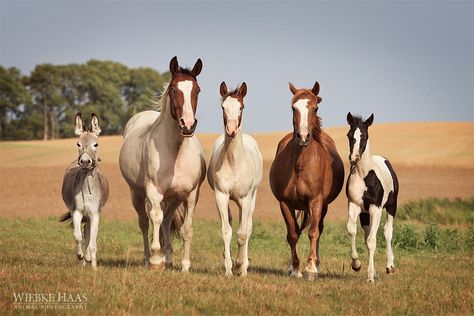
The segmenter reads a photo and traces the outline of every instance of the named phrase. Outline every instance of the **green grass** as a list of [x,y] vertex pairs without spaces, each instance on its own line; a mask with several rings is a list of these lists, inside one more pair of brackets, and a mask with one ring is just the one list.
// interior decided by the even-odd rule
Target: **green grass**
[[[195,220],[191,274],[179,274],[182,246],[181,241],[174,241],[176,269],[162,272],[146,270],[142,264],[142,244],[140,231],[135,221],[101,221],[98,242],[98,269],[95,273],[89,266],[81,267],[75,257],[75,244],[70,227],[51,219],[0,220],[0,313],[19,312],[13,308],[13,293],[58,293],[87,294],[87,312],[91,314],[129,313],[134,314],[152,313],[159,314],[326,314],[474,314],[474,264],[473,253],[474,233],[469,229],[454,230],[436,226],[438,237],[436,244],[441,245],[448,241],[438,236],[455,234],[458,241],[455,248],[439,247],[435,249],[424,238],[431,226],[403,223],[396,223],[394,239],[397,273],[388,277],[385,273],[384,241],[380,241],[376,257],[376,267],[379,278],[375,284],[366,284],[367,252],[363,243],[362,231],[359,227],[358,242],[363,268],[358,274],[350,270],[349,243],[344,224],[326,224],[321,243],[322,266],[320,278],[313,282],[290,278],[285,274],[290,255],[283,222],[256,222],[250,245],[251,268],[247,278],[224,278],[220,224],[212,221]],[[303,263],[307,259],[308,240],[305,232],[299,243],[299,253]]]
[[456,199],[452,200],[448,199],[441,199],[433,198],[410,202],[401,206],[397,212],[397,218],[403,220],[412,220],[427,224],[453,224],[457,225],[470,224],[470,225],[474,224],[474,196],[467,199]]

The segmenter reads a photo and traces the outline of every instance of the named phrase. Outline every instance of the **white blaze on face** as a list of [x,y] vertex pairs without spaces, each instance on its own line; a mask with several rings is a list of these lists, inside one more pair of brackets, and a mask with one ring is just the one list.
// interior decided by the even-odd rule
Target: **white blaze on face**
[[301,99],[299,100],[293,104],[293,107],[297,109],[299,111],[300,115],[300,125],[299,127],[302,138],[305,139],[307,136],[309,132],[308,123],[308,110],[307,106],[309,101],[309,99]]
[[222,104],[223,110],[224,111],[227,118],[227,121],[226,130],[228,133],[232,133],[236,131],[238,127],[239,122],[239,118],[241,111],[241,103],[235,98],[230,96],[226,98]]
[[193,82],[189,80],[184,80],[186,81],[180,81],[177,86],[179,90],[183,93],[184,99],[182,118],[186,127],[189,128],[193,125],[195,120],[194,115],[194,114],[191,103],[191,94],[193,87]]
[[354,146],[351,155],[351,161],[355,161],[356,160],[356,156],[359,155],[360,146],[361,138],[361,132],[359,128],[357,128],[354,133],[354,136],[353,136],[355,140]]

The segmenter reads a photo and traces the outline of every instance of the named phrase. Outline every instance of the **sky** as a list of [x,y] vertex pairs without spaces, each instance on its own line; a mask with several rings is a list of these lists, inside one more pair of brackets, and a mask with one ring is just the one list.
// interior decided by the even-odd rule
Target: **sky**
[[375,113],[375,124],[406,121],[474,121],[474,1],[314,1],[310,2],[228,1],[223,2],[185,1],[12,1],[0,0],[0,64],[6,67],[16,66],[26,75],[39,63],[61,64],[85,62],[90,59],[113,60],[131,67],[151,67],[161,72],[168,70],[169,60],[177,54],[180,65],[192,67],[198,57],[203,60],[203,70],[198,78],[201,89],[196,116],[198,120],[197,132],[223,132],[219,87],[224,80],[231,89],[245,80],[248,86],[242,128],[249,133],[292,130],[291,93],[288,88],[289,80],[298,88],[311,88],[316,80],[321,84],[320,96],[323,100],[318,111],[325,127],[344,126],[348,111],[366,116]]

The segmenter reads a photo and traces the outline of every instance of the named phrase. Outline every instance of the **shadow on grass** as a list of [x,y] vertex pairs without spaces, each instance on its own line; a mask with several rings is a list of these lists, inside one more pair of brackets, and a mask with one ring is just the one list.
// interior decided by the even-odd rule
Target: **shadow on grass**
[[100,259],[100,257],[97,261],[97,264],[101,266],[115,268],[137,267],[141,267],[145,268],[145,265],[143,261],[132,260],[118,259],[104,258]]

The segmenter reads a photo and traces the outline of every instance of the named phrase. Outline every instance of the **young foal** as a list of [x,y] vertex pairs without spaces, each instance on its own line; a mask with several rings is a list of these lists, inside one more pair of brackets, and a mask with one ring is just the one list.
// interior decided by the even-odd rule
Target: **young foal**
[[[244,105],[243,100],[248,89],[245,83],[233,91],[228,92],[226,84],[222,82],[220,88],[220,93],[222,97],[222,105],[225,133],[218,138],[215,143],[208,171],[208,181],[215,194],[216,202],[222,225],[222,237],[224,241],[225,267],[227,276],[232,276],[232,269],[238,275],[246,275],[249,262],[248,257],[248,244],[252,230],[252,216],[255,206],[257,188],[262,179],[263,161],[257,143],[251,136],[242,133],[241,124]],[[238,248],[238,253],[234,268],[232,266],[230,244],[232,236],[231,213],[229,206],[229,199],[233,200],[238,205],[240,213],[240,226],[237,234]]]
[[[77,256],[79,260],[84,259],[91,262],[93,268],[97,267],[96,255],[97,243],[96,245],[99,221],[99,213],[107,201],[109,193],[108,182],[97,165],[99,159],[97,155],[98,143],[98,137],[101,131],[97,117],[93,112],[91,115],[91,127],[86,131],[80,113],[78,113],[75,119],[76,123],[75,132],[80,138],[77,144],[79,153],[78,159],[69,166],[65,173],[62,186],[62,197],[64,202],[70,211],[62,216],[61,221],[65,221],[72,218],[74,231],[74,236],[77,243]],[[85,222],[84,231],[84,240],[81,231],[81,222]],[[86,247],[85,256],[83,253],[83,247]]]
[[[323,221],[329,205],[338,195],[342,189],[344,178],[344,170],[342,161],[337,152],[334,141],[325,133],[321,130],[320,119],[317,115],[318,105],[321,101],[319,95],[319,85],[317,81],[312,89],[296,89],[290,82],[290,89],[293,94],[292,103],[294,131],[286,136],[280,141],[270,173],[270,184],[273,193],[280,203],[281,211],[287,227],[287,240],[291,248],[292,259],[289,269],[290,276],[301,277],[300,264],[296,249],[296,245],[303,229],[309,224],[310,253],[305,271],[305,277],[310,280],[314,279],[319,272],[319,240],[323,230]],[[303,220],[300,228],[295,215],[295,210],[303,211]]]
[[372,156],[370,148],[368,129],[373,122],[374,117],[373,113],[365,122],[361,117],[353,116],[348,112],[347,121],[350,126],[348,134],[350,149],[350,155],[351,171],[348,177],[346,191],[349,203],[348,209],[349,217],[347,229],[351,239],[352,270],[360,271],[361,266],[356,248],[357,217],[360,215],[361,224],[365,232],[366,244],[369,252],[368,281],[374,283],[375,273],[374,255],[376,247],[376,236],[382,213],[382,207],[387,209],[387,221],[384,229],[384,233],[387,244],[387,262],[386,273],[390,274],[395,272],[394,263],[394,257],[391,245],[394,218],[396,211],[399,186],[397,177],[389,161],[381,156]]

